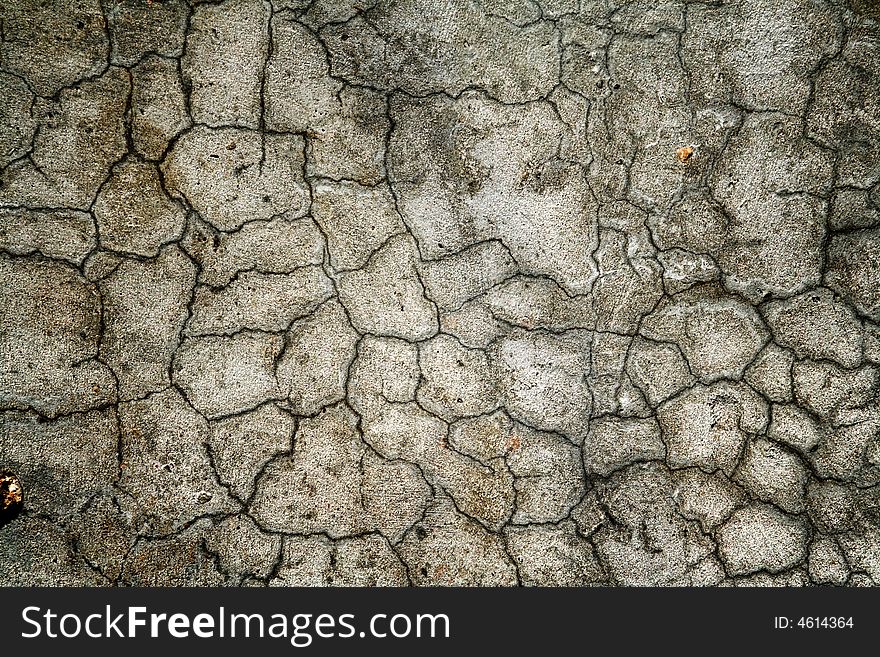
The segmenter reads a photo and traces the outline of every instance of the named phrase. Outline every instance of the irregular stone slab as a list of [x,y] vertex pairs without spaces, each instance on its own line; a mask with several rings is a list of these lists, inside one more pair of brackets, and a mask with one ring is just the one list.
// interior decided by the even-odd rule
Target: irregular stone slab
[[261,531],[253,520],[244,514],[226,518],[207,533],[206,547],[211,553],[217,555],[222,571],[242,579],[248,577],[263,579],[268,578],[272,572],[281,552],[283,540],[281,536],[268,534]]
[[754,504],[738,509],[718,531],[717,536],[720,556],[728,573],[735,575],[744,575],[763,570],[777,574],[805,560],[809,531],[802,518],[788,515],[768,505]]
[[606,482],[600,483],[599,494],[613,522],[605,524],[592,535],[592,540],[612,582],[625,586],[692,585],[696,581],[709,579],[709,583],[717,583],[719,577],[713,581],[711,568],[707,573],[703,562],[712,554],[713,546],[710,540],[700,532],[696,525],[685,520],[676,511],[673,499],[675,482],[666,468],[656,463],[634,464],[616,473]]
[[717,254],[726,243],[730,222],[724,211],[724,207],[705,192],[688,191],[665,212],[652,213],[647,218],[646,222],[658,247],[666,250],[676,248],[692,254]]
[[93,283],[97,283],[111,274],[125,260],[124,256],[108,251],[97,249],[90,254],[82,265],[82,269],[86,279]]
[[767,304],[764,313],[773,333],[776,342],[782,346],[790,348],[801,358],[819,359],[829,359],[851,369],[861,364],[863,353],[863,340],[861,323],[850,308],[836,300],[830,290],[818,289],[786,300]]
[[658,259],[663,269],[663,281],[664,287],[669,294],[675,294],[689,288],[698,283],[717,280],[720,275],[720,271],[711,258],[703,254],[695,254],[679,249],[671,249],[658,254]]
[[97,408],[116,401],[116,383],[109,368],[97,359],[101,327],[101,309],[98,291],[70,266],[52,262],[8,258],[0,256],[0,307],[4,308],[0,323],[0,408],[32,409],[51,418],[60,415]]
[[29,158],[16,161],[3,171],[0,186],[0,206],[25,206],[39,208],[89,209],[99,188],[108,176],[112,164],[118,161],[126,151],[124,115],[129,91],[129,80],[126,70],[112,68],[103,75],[62,91],[56,100],[38,100],[33,111],[40,125]]
[[303,132],[321,125],[339,110],[338,95],[344,85],[339,80],[329,77],[329,64],[325,48],[314,32],[295,20],[289,14],[278,14],[271,18],[271,54],[265,67],[265,102],[267,127],[274,130],[292,132]]
[[418,349],[416,345],[399,339],[378,337],[367,335],[359,342],[357,357],[350,370],[348,399],[353,408],[358,412],[364,414],[375,411],[387,402],[414,402],[420,378],[420,371],[418,365]]
[[422,262],[420,269],[428,296],[443,309],[452,310],[503,282],[517,272],[516,264],[509,252],[500,241],[493,240],[478,244],[459,253],[441,259]]
[[501,323],[495,318],[485,304],[478,302],[468,302],[457,311],[440,314],[440,327],[442,332],[447,333],[455,337],[464,345],[471,348],[486,348],[496,339],[501,336],[503,332]]
[[297,415],[313,415],[329,404],[335,403],[345,398],[349,367],[355,358],[358,335],[351,326],[343,309],[337,301],[331,300],[319,308],[310,316],[294,324],[285,336],[285,348],[277,368],[278,380],[282,390],[286,392],[292,409]]
[[[850,229],[869,228],[880,225],[880,210],[872,204],[868,190],[847,188],[843,188],[835,191],[829,210],[828,229],[835,231],[845,231]],[[839,237],[845,240],[845,235]]]
[[590,353],[590,369],[587,379],[593,398],[593,405],[592,417],[609,414],[632,415],[646,415],[647,409],[628,392],[640,393],[629,385],[624,372],[626,358],[632,342],[629,336],[602,332],[594,335]]
[[321,536],[309,537],[290,536],[285,538],[280,565],[275,575],[269,582],[269,586],[360,586],[403,586],[409,583],[405,567],[392,550],[387,541],[380,536],[375,534],[332,542]]
[[169,0],[144,4],[137,0],[121,0],[108,5],[106,14],[111,44],[111,62],[128,66],[132,65],[149,53],[155,53],[167,57],[179,57],[183,51],[189,8],[183,0]]
[[[320,32],[329,50],[332,74],[360,84],[387,89],[400,88],[417,96],[440,91],[456,95],[468,88],[484,88],[493,96],[507,102],[521,102],[542,97],[551,91],[559,67],[559,57],[551,23],[543,20],[519,27],[489,13],[476,3],[452,4],[445,0],[434,0],[426,3],[410,2],[379,6],[341,25],[333,25]],[[388,40],[396,44],[394,48],[382,47]],[[471,65],[474,60],[482,62],[479,67]]]
[[90,215],[84,212],[59,210],[55,211],[41,211],[0,209],[0,248],[16,255],[29,255],[37,252],[51,258],[65,259],[75,265],[81,265],[87,255],[96,245],[94,221]]
[[709,532],[728,519],[735,509],[741,505],[745,498],[743,491],[722,473],[717,471],[711,474],[707,474],[697,468],[689,468],[675,472],[677,491],[674,497],[679,511],[685,518],[698,520],[704,532]]
[[880,412],[875,407],[843,414],[840,419],[842,425],[825,434],[825,439],[810,456],[816,474],[820,477],[852,482],[865,487],[880,483],[880,461],[877,450],[880,445]]
[[782,349],[771,343],[756,357],[745,373],[744,378],[753,388],[771,401],[780,402],[790,401],[792,396],[792,367],[794,360],[794,356],[790,351]]
[[207,537],[212,533],[211,521],[202,519],[184,529],[180,533],[164,538],[152,538],[148,540],[139,540],[128,555],[121,576],[121,583],[129,586],[172,587],[188,584],[199,586],[219,586],[231,584],[226,575],[220,572],[215,559],[208,555],[203,546]]
[[688,29],[683,41],[682,58],[693,78],[691,84],[700,90],[700,96],[707,104],[733,102],[753,110],[779,110],[801,114],[806,107],[810,92],[810,78],[819,62],[837,49],[841,37],[839,23],[830,6],[816,5],[805,0],[759,0],[745,4],[699,6],[688,12]]
[[458,510],[493,531],[497,531],[509,520],[514,504],[514,479],[502,458],[489,459],[484,463],[467,457],[450,448],[448,425],[416,404],[386,404],[374,409],[362,419],[363,439],[383,457],[393,460],[398,459],[417,464],[420,470],[433,486],[440,487],[451,496]]
[[331,77],[326,44],[315,31],[283,14],[276,13],[271,21],[272,51],[265,70],[265,123],[269,129],[291,132],[306,132],[309,137],[307,169],[309,176],[327,178],[337,181],[348,180],[371,186],[377,183],[385,176],[384,165],[385,138],[389,129],[386,100],[383,95],[372,89],[344,85],[338,77]]
[[809,474],[802,461],[793,453],[773,442],[763,439],[755,439],[747,445],[741,462],[737,470],[735,478],[754,497],[763,501],[772,503],[789,513],[800,513],[804,507],[803,499]]
[[572,438],[581,438],[587,433],[591,407],[591,396],[585,378],[589,368],[589,336],[579,331],[570,331],[558,336],[539,332],[517,332],[503,338],[490,350],[490,360],[500,373],[499,386],[505,406],[511,415],[540,430],[556,431]]
[[156,535],[166,535],[182,528],[198,517],[213,513],[230,511],[234,506],[225,489],[217,483],[207,449],[208,424],[176,390],[170,389],[140,400],[119,404],[119,415],[121,442],[121,475],[119,485],[136,499],[142,520],[147,523],[146,532]]
[[93,567],[97,567],[104,576],[114,581],[120,577],[125,559],[136,542],[137,532],[135,513],[131,513],[134,503],[123,494],[105,492],[93,497],[88,504],[70,523],[70,534],[77,547],[77,553]]
[[293,322],[310,314],[333,294],[333,285],[319,266],[307,266],[288,274],[265,274],[253,271],[244,271],[226,286],[217,290],[204,286],[197,287],[192,305],[191,318],[187,326],[187,333],[191,335],[221,334],[228,335],[248,329],[276,332],[287,329]]
[[872,29],[864,25],[848,38],[845,50],[846,56],[831,62],[816,74],[814,84],[814,97],[806,117],[807,134],[816,136],[822,143],[832,147],[842,154],[836,176],[836,185],[864,188],[874,186],[880,179],[880,170],[877,165],[880,154],[880,140],[876,128],[880,115],[880,95],[873,80],[878,73],[876,65],[876,26]]
[[0,449],[4,466],[13,470],[26,484],[26,504],[30,512],[53,517],[65,521],[75,516],[92,497],[112,485],[118,476],[117,447],[118,430],[115,413],[110,409],[66,416],[50,422],[42,421],[35,414],[13,411],[5,412],[0,420],[4,429],[0,433]]
[[339,274],[338,279],[338,288],[340,300],[348,312],[354,326],[358,331],[380,335],[397,337],[408,340],[421,340],[436,334],[438,324],[436,306],[427,299],[416,269],[417,254],[412,239],[407,236],[399,236],[388,241],[363,269]]
[[768,412],[766,403],[748,387],[738,384],[720,382],[709,386],[699,384],[662,404],[658,409],[657,416],[667,450],[666,462],[673,468],[696,466],[708,473],[721,468],[729,477],[737,463],[744,443],[749,435],[762,433],[767,426]]
[[826,439],[826,427],[821,426],[809,412],[796,404],[774,404],[771,408],[771,421],[767,431],[768,437],[788,445],[806,456],[816,450]]
[[483,529],[480,525],[461,516],[447,499],[438,499],[428,510],[424,518],[409,531],[397,547],[398,553],[407,565],[414,584],[418,585],[479,586],[513,585],[517,582],[516,570],[505,550],[502,538]]
[[550,276],[571,293],[588,293],[595,276],[592,255],[597,245],[596,205],[582,168],[558,157],[559,144],[571,131],[545,102],[512,107],[498,104],[477,93],[469,91],[456,100],[433,96],[427,99],[393,97],[390,112],[395,124],[388,151],[389,178],[396,192],[401,213],[418,242],[421,253],[429,260],[445,256],[487,239],[501,239],[525,273]]
[[246,224],[238,231],[230,233],[221,233],[192,217],[188,233],[184,237],[183,246],[200,267],[199,281],[213,287],[225,286],[240,272],[252,270],[267,274],[271,273],[278,274],[288,273],[303,267],[322,264],[324,249],[322,236],[316,224],[309,219],[288,219],[282,216],[268,221],[253,221]]
[[419,403],[429,411],[447,420],[488,413],[495,409],[498,403],[497,389],[487,356],[483,351],[466,349],[455,338],[440,335],[419,346],[419,364],[422,379],[417,394]]
[[364,185],[375,186],[386,176],[385,160],[386,140],[390,130],[387,101],[383,95],[370,89],[347,86],[338,93],[339,110],[322,123],[313,127],[309,132],[313,137],[308,140],[308,154],[307,171],[309,176],[322,177],[335,180],[352,180]]
[[583,586],[604,581],[604,571],[589,542],[584,541],[577,535],[573,523],[568,522],[559,526],[549,525],[534,525],[520,528],[512,527],[504,531],[524,585],[557,586]]
[[874,320],[880,322],[880,287],[877,283],[880,278],[880,229],[872,229],[831,236],[828,249],[828,262],[825,278],[826,284],[841,295],[860,312]]
[[875,398],[880,388],[880,368],[872,366],[864,367],[854,370],[846,370],[831,362],[821,362],[803,361],[794,363],[792,371],[794,392],[797,403],[822,416],[833,420],[846,414],[849,410],[864,407]]
[[597,280],[593,289],[594,307],[596,314],[596,330],[632,334],[637,331],[643,317],[656,306],[663,293],[662,270],[647,247],[647,243],[629,239],[620,233],[602,231],[599,247],[595,255],[599,269],[605,273]]
[[210,449],[219,481],[225,486],[240,500],[248,500],[254,492],[256,479],[266,465],[273,457],[289,451],[292,445],[295,423],[293,417],[273,404],[267,403],[252,411],[216,421],[210,423]]
[[15,567],[4,571],[4,585],[25,587],[44,586],[107,586],[111,583],[104,577],[95,572],[84,559],[71,548],[69,536],[61,527],[47,519],[23,514],[4,528],[0,535],[0,559],[15,563]]
[[93,208],[97,222],[99,239],[102,246],[108,249],[150,257],[157,255],[161,246],[180,237],[184,227],[185,213],[182,207],[167,196],[162,186],[158,170],[149,164],[128,160],[115,167],[108,182],[102,186]]
[[[500,410],[491,414],[460,420],[449,426],[448,444],[456,451],[484,462],[500,457],[513,456],[514,448],[519,449],[522,445],[521,433],[517,431],[525,428],[516,425],[504,411]],[[560,442],[556,436],[550,436],[551,440]],[[513,461],[508,464],[514,466]]]
[[301,136],[265,134],[250,130],[196,126],[179,139],[162,164],[166,187],[172,194],[182,197],[207,221],[220,230],[234,230],[254,219],[268,219],[287,212],[292,219],[306,213],[307,195],[302,177],[303,143]]
[[760,317],[753,307],[740,301],[715,293],[711,289],[688,291],[660,304],[641,324],[641,334],[649,339],[673,342],[678,345],[688,362],[690,371],[702,381],[709,382],[722,378],[738,379],[768,340],[768,333]]
[[331,266],[338,271],[362,268],[374,253],[388,241],[392,236],[403,232],[404,228],[394,204],[394,199],[386,186],[366,187],[354,182],[318,181],[313,186],[314,201],[312,211],[326,238]]
[[601,158],[615,162],[621,152],[631,153],[625,197],[634,204],[647,210],[663,210],[668,208],[687,186],[688,179],[693,177],[700,158],[695,158],[692,167],[682,167],[673,155],[676,149],[692,139],[693,111],[688,105],[688,73],[680,68],[679,58],[681,40],[675,33],[659,32],[648,39],[639,36],[621,35],[607,45],[607,64],[614,72],[613,93],[603,100],[600,112],[595,113],[594,142]]
[[[824,220],[827,209],[826,201],[816,196],[826,194],[831,184],[832,159],[828,152],[802,137],[802,123],[798,118],[781,114],[746,114],[742,127],[726,146],[725,155],[710,178],[711,193],[723,206],[729,220],[727,240],[717,259],[728,286],[740,292],[754,302],[776,295],[786,296],[819,284],[823,262]],[[762,154],[774,153],[772,158]]]
[[386,461],[381,456],[366,451],[363,462],[363,476],[361,492],[364,507],[371,516],[378,529],[388,540],[396,544],[413,524],[415,517],[423,513],[430,500],[432,488],[425,480],[421,472],[414,465],[399,461]]
[[23,80],[15,76],[0,72],[0,92],[6,100],[0,110],[0,124],[4,128],[0,135],[0,166],[4,167],[15,160],[25,155],[30,147],[36,130],[37,124],[32,115],[30,109],[34,99],[34,95]]
[[460,512],[493,532],[497,532],[510,521],[515,507],[515,478],[503,459],[493,459],[481,467],[447,450],[438,452],[420,464],[428,477],[454,500],[456,507]]
[[808,558],[810,579],[821,585],[844,585],[850,576],[850,569],[846,561],[846,557],[835,540],[827,537],[819,537],[811,543]]
[[493,287],[481,298],[475,301],[485,306],[492,317],[504,322],[530,330],[540,328],[556,331],[561,331],[577,328],[592,329],[596,326],[597,320],[593,300],[586,295],[570,296],[558,284],[544,278],[520,276],[512,278]]
[[188,25],[186,45],[181,63],[185,83],[190,89],[190,103],[194,122],[211,126],[232,125],[251,128],[261,127],[261,78],[262,66],[256,63],[265,61],[269,51],[268,34],[269,15],[264,3],[258,0],[227,0],[217,5],[204,3],[194,9]]
[[648,402],[654,407],[693,384],[695,379],[679,348],[673,344],[656,342],[636,337],[628,354],[626,370],[636,386],[645,393]]
[[230,337],[214,336],[188,339],[183,342],[175,354],[172,373],[174,383],[180,387],[197,411],[211,419],[243,412],[254,408],[267,400],[283,398],[275,374],[275,360],[283,347],[283,339],[277,335],[252,332],[242,332]]
[[162,158],[172,140],[190,126],[191,122],[187,112],[187,107],[182,82],[176,61],[150,55],[132,68],[131,129],[133,146],[138,153],[151,160],[158,160]]
[[512,523],[525,524],[548,522],[558,522],[567,516],[583,495],[585,486],[580,451],[577,446],[556,435],[534,431],[519,424],[504,434],[504,445],[510,470],[516,478],[514,483],[516,494]]
[[660,428],[655,420],[639,420],[610,418],[591,422],[590,432],[583,442],[584,464],[587,472],[607,476],[616,470],[633,463],[651,460],[661,460],[665,457],[666,449],[660,434]]
[[102,294],[104,331],[101,342],[101,357],[113,370],[117,380],[121,401],[139,398],[167,387],[171,383],[169,372],[174,352],[179,343],[179,336],[188,315],[188,303],[195,283],[196,267],[178,248],[172,246],[164,250],[156,259],[148,261],[125,260],[98,284]]
[[858,516],[859,497],[853,486],[831,481],[810,481],[807,490],[807,507],[810,518],[820,532],[827,534],[836,534],[848,531],[853,528]]
[[375,530],[394,540],[420,518],[425,508],[430,490],[415,468],[399,461],[386,461],[371,451],[358,435],[356,415],[342,403],[326,409],[313,418],[304,419],[299,425],[290,456],[278,457],[260,474],[250,512],[260,525],[270,530],[299,533],[324,533],[336,539]]
[[78,81],[98,75],[106,69],[109,47],[105,22],[99,0],[65,0],[47,5],[36,0],[16,0],[15,4],[3,8],[3,28],[4,36],[0,50],[5,70],[24,76],[39,95],[49,96]]

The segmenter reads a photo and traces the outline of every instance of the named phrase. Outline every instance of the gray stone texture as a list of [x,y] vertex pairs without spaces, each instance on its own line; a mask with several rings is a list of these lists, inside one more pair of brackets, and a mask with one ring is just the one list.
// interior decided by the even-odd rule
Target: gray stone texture
[[0,0],[0,469],[16,472],[26,491],[23,511],[0,529],[0,585],[339,586],[549,585],[698,586],[880,585],[880,14],[865,0],[602,1],[400,0],[290,2],[261,0]]

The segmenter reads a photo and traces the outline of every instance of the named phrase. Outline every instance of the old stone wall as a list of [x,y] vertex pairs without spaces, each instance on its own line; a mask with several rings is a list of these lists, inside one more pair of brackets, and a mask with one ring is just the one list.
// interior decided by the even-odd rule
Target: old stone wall
[[869,0],[467,0],[0,0],[0,467],[22,483],[25,505],[0,528],[0,584],[267,585],[682,585],[879,584],[880,561],[880,8]]

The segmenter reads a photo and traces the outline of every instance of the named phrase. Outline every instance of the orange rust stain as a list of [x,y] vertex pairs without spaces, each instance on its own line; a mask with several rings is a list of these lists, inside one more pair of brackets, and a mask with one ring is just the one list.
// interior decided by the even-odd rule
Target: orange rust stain
[[675,155],[677,160],[681,163],[686,163],[690,159],[693,154],[695,150],[692,146],[686,146],[677,149]]
[[22,504],[23,498],[23,487],[18,477],[14,474],[10,472],[0,472],[0,513],[11,512]]
[[517,434],[513,434],[507,439],[506,446],[509,451],[515,451],[521,447],[521,437]]

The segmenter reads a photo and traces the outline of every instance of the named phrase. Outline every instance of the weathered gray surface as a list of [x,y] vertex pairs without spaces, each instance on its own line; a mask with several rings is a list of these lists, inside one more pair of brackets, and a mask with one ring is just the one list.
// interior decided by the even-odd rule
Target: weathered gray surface
[[874,2],[833,0],[630,1],[324,0],[68,0],[0,0],[0,468],[17,472],[27,491],[24,512],[0,529],[0,584],[330,585],[687,585],[880,584],[880,22]]

